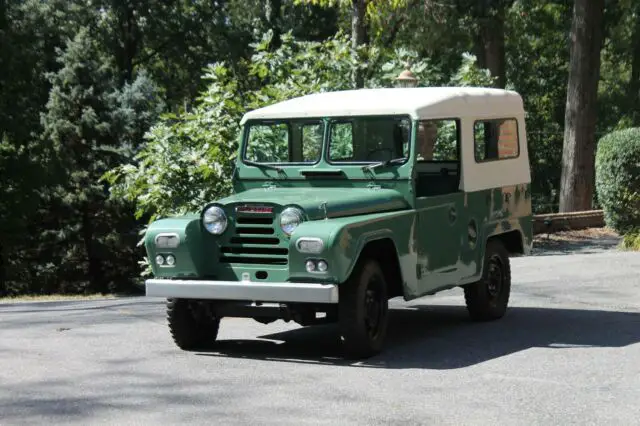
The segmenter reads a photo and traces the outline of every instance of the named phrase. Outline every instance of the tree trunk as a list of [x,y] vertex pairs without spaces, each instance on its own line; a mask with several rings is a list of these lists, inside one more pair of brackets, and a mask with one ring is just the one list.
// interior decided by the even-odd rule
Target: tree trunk
[[496,78],[495,86],[501,88],[505,88],[506,83],[505,54],[504,9],[500,9],[495,16],[489,16],[481,18],[478,37],[480,46],[480,52],[478,64],[481,68],[485,68],[489,70],[492,76]]
[[281,0],[267,0],[265,3],[265,16],[267,28],[271,29],[273,33],[272,41],[270,46],[271,50],[277,50],[281,45],[281,32],[280,17],[282,6]]
[[[360,46],[366,43],[366,39],[367,35],[365,17],[367,2],[367,0],[352,0],[352,33],[351,40],[353,49],[356,49]],[[362,70],[356,70],[354,77],[354,84],[356,88],[364,88],[364,74]]]
[[504,88],[506,84],[506,67],[505,38],[505,18],[507,9],[513,4],[514,0],[457,0],[457,9],[459,14],[471,16],[477,24],[478,28],[475,38],[475,49],[478,59],[478,64],[480,68],[488,69],[495,80],[494,86]]
[[575,0],[571,33],[571,52],[565,116],[565,124],[560,195],[560,212],[588,210],[592,208],[595,172],[596,118],[597,91],[600,72],[600,54],[602,45],[603,31],[604,0]]
[[114,34],[116,47],[116,58],[120,79],[119,83],[122,85],[126,82],[132,82],[134,71],[134,59],[138,52],[139,36],[138,25],[133,7],[128,4],[123,4],[114,1],[113,5],[116,16],[118,20],[118,33]]
[[82,209],[82,228],[81,230],[83,243],[88,263],[88,276],[90,283],[90,289],[94,292],[104,292],[105,290],[103,283],[103,275],[101,272],[101,263],[96,254],[94,247],[94,233],[91,215],[86,206]]
[[637,11],[635,19],[636,19],[634,27],[633,39],[632,63],[631,76],[629,84],[629,95],[630,99],[629,106],[633,116],[633,126],[640,126],[640,112],[638,111],[640,107],[640,7],[636,6]]
[[5,259],[4,251],[4,247],[2,243],[0,241],[0,296],[4,296],[7,294],[6,281],[6,271],[4,257]]

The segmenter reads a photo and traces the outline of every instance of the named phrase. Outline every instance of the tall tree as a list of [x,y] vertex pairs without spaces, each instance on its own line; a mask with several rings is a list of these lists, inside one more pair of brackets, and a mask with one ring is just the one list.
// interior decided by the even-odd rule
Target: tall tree
[[[366,17],[366,11],[368,0],[351,0],[352,14],[351,24],[352,28],[352,33],[351,38],[352,48],[355,52],[361,46],[365,44],[367,39],[367,25],[365,21]],[[356,88],[360,88],[364,87],[364,71],[356,67],[354,78],[354,84]]]
[[44,139],[52,144],[56,183],[51,189],[49,209],[54,223],[42,218],[46,229],[60,229],[59,235],[51,235],[50,244],[66,248],[67,254],[57,253],[54,247],[53,252],[60,255],[57,262],[61,278],[72,283],[86,281],[80,288],[89,288],[94,291],[105,291],[104,276],[105,269],[101,260],[103,251],[98,239],[98,219],[104,218],[105,213],[103,208],[104,188],[96,182],[101,170],[105,170],[105,163],[99,154],[101,150],[116,145],[110,134],[109,111],[106,95],[115,87],[115,74],[103,57],[97,53],[99,49],[87,30],[83,29],[75,36],[59,59],[62,68],[51,77],[52,89],[44,118]]
[[265,25],[273,31],[273,37],[271,45],[271,48],[275,50],[280,47],[281,41],[282,26],[281,26],[280,22],[282,10],[282,0],[267,0],[265,3]]
[[502,88],[506,87],[506,68],[505,45],[505,21],[507,10],[513,2],[513,0],[500,0],[496,1],[480,0],[474,9],[477,13],[476,17],[478,24],[477,36],[478,52],[478,63],[481,68],[485,68],[490,71],[492,76],[496,77],[496,86]]
[[384,48],[391,48],[398,35],[403,24],[407,22],[411,11],[421,10],[418,6],[421,1],[431,1],[429,0],[392,0],[384,2],[377,2],[373,0],[294,0],[294,4],[303,4],[318,5],[324,7],[331,7],[340,6],[342,10],[348,12],[350,19],[351,49],[354,56],[354,60],[358,65],[353,71],[352,79],[354,88],[363,88],[366,80],[375,73],[375,67],[379,64],[374,59],[371,63],[364,46],[371,45]]
[[48,96],[50,84],[46,77],[47,72],[56,68],[56,48],[62,46],[65,38],[74,34],[78,21],[83,21],[90,13],[86,9],[76,8],[78,1],[60,0],[34,1],[0,0],[0,218],[0,294],[12,293],[22,288],[35,264],[38,240],[37,227],[33,226],[35,212],[40,203],[38,192],[47,183],[44,177],[44,158],[42,146],[36,139],[41,132],[40,114]]
[[632,5],[631,15],[633,19],[632,48],[631,56],[632,60],[631,69],[631,73],[628,92],[630,100],[629,103],[633,115],[632,122],[634,126],[640,126],[640,4],[637,2]]
[[567,212],[591,209],[594,195],[597,96],[600,73],[600,55],[603,39],[604,0],[575,0],[571,32],[571,47],[566,107],[559,212]]
[[157,90],[143,73],[131,83],[120,89],[118,85],[119,73],[103,55],[87,29],[81,29],[59,58],[61,69],[51,75],[52,88],[43,122],[44,126],[43,141],[51,146],[52,180],[46,199],[46,210],[40,218],[43,242],[49,258],[57,269],[57,290],[103,292],[124,289],[134,276],[136,268],[133,250],[135,246],[135,225],[132,208],[125,203],[109,200],[108,187],[99,180],[107,170],[126,161],[139,143],[142,134],[158,116]]
[[[296,4],[302,4],[319,5],[325,7],[332,7],[338,5],[349,10],[351,31],[351,46],[356,58],[356,62],[360,64],[364,62],[365,58],[360,57],[360,48],[368,42],[369,38],[368,25],[369,27],[367,11],[373,0],[296,0]],[[360,88],[364,87],[365,77],[365,71],[364,66],[354,68],[353,79],[353,83],[356,88]],[[396,0],[392,3],[399,3]],[[400,0],[401,3],[406,0]]]
[[436,0],[422,0],[425,9],[425,13],[422,19],[433,28],[428,28],[428,38],[435,39],[432,35],[435,29],[435,38],[438,44],[448,47],[459,43],[460,27],[466,35],[478,59],[478,65],[484,69],[488,69],[494,78],[493,85],[501,88],[505,87],[507,79],[506,64],[506,37],[507,15],[515,0],[451,0],[447,2]]
[[[473,37],[474,49],[478,57],[478,65],[482,68],[488,69],[493,77],[497,87],[504,88],[506,84],[505,26],[506,15],[514,0],[455,0],[458,14],[463,16],[467,24],[473,30]],[[433,0],[424,0],[428,3],[438,3]]]
[[570,32],[573,5],[565,1],[549,2],[540,2],[536,0],[520,0],[511,7],[507,19],[507,34],[508,82],[522,95],[527,113],[527,122],[529,153],[532,171],[532,201],[535,213],[545,213],[557,211],[561,172],[560,166],[562,155],[563,133],[569,60],[570,52],[567,48],[567,36]]

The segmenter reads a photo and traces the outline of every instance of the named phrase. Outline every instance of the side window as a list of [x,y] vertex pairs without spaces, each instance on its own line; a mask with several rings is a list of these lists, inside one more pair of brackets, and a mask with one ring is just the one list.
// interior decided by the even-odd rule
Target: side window
[[353,158],[353,153],[354,149],[353,144],[353,126],[351,122],[344,122],[340,123],[334,123],[331,127],[330,161],[347,161]]
[[400,117],[356,117],[333,122],[331,126],[329,142],[329,161],[334,162],[373,162],[386,161],[394,159],[404,159],[408,158],[410,140],[411,136],[411,122],[408,118]]
[[323,125],[314,123],[312,124],[304,124],[301,129],[302,147],[302,162],[315,162],[319,160],[320,156],[320,151],[322,146],[323,132]]
[[517,121],[514,119],[501,119],[499,120],[491,120],[477,121],[474,126],[474,149],[476,162],[480,162],[513,158],[518,157],[519,153],[519,142]]
[[458,120],[427,120],[419,122],[417,137],[417,160],[420,162],[440,161],[447,162],[459,161],[459,141]]

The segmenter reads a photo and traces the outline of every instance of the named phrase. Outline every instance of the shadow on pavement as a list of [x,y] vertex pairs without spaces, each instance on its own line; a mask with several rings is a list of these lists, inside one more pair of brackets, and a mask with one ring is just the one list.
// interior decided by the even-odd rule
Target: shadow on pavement
[[356,362],[343,359],[337,327],[332,325],[301,328],[275,334],[260,336],[260,340],[222,340],[217,342],[211,351],[199,351],[197,355],[256,359],[273,361],[330,364],[349,366],[391,368],[457,369],[470,366],[535,347],[560,349],[570,347],[621,347],[640,342],[640,314],[636,313],[589,310],[580,310],[512,307],[504,318],[495,322],[475,323],[469,320],[464,307],[442,306],[414,306],[407,309],[395,309],[390,311],[390,323],[385,350],[377,356]]
[[621,239],[618,237],[607,237],[577,238],[564,240],[560,239],[546,238],[544,236],[537,238],[534,243],[531,255],[536,256],[564,255],[577,254],[592,254],[599,253],[610,250],[615,250],[619,244]]

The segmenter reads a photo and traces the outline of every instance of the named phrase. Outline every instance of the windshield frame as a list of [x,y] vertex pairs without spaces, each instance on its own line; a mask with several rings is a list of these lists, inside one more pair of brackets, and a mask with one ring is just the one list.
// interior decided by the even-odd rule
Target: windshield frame
[[[244,166],[257,167],[246,163],[245,160],[249,161],[253,161],[258,164],[273,165],[280,167],[285,167],[292,166],[296,167],[305,166],[313,166],[319,164],[322,160],[327,137],[327,122],[326,118],[320,117],[305,117],[301,118],[281,118],[248,120],[244,125],[242,131],[242,148],[240,154],[240,160]],[[286,124],[289,128],[293,123],[310,124],[317,124],[321,126],[322,130],[322,136],[320,149],[318,157],[314,162],[259,162],[246,158],[248,147],[249,149],[249,139],[251,127],[255,125],[266,124]],[[288,128],[289,135],[291,135],[291,129]]]
[[380,160],[362,161],[351,161],[331,160],[330,152],[331,146],[331,134],[334,124],[338,123],[351,122],[361,119],[380,119],[384,118],[395,119],[406,119],[409,124],[407,145],[408,143],[408,149],[406,157],[397,157],[405,160],[401,162],[394,163],[393,166],[399,167],[404,165],[411,161],[413,149],[414,130],[415,124],[411,116],[407,114],[397,114],[391,115],[385,114],[383,115],[365,115],[343,116],[328,117],[326,122],[324,142],[324,149],[323,156],[326,162],[330,165],[338,167],[347,166],[359,166],[380,163]]

